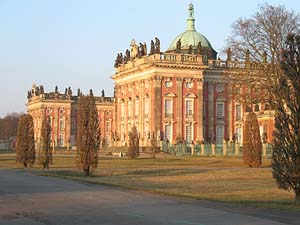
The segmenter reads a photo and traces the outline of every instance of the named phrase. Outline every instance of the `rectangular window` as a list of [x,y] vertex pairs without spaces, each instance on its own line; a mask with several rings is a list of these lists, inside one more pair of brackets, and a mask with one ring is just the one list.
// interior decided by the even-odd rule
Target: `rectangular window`
[[236,105],[236,119],[237,121],[241,120],[241,105]]
[[193,126],[192,125],[188,125],[187,127],[186,125],[186,143],[190,144],[193,140]]
[[165,128],[165,140],[169,140],[170,143],[172,140],[172,126],[170,125],[166,125]]
[[186,100],[186,115],[193,115],[193,101],[191,100]]
[[217,119],[222,120],[224,119],[224,104],[222,103],[217,103]]
[[111,121],[106,121],[106,132],[111,132]]
[[64,146],[64,142],[65,142],[64,138],[64,134],[62,133],[60,133],[59,138],[59,142],[60,146]]
[[260,111],[260,107],[259,104],[256,104],[255,107],[255,112],[256,112]]
[[60,119],[60,129],[64,129],[65,127],[65,123],[64,119]]
[[149,112],[149,99],[145,99],[144,112],[144,114],[148,116]]
[[135,116],[138,116],[139,114],[139,100],[136,100],[135,103]]
[[172,99],[165,99],[165,114],[173,114],[173,103]]
[[216,140],[217,144],[222,144],[223,143],[224,135],[224,128],[222,127],[217,127],[217,139]]
[[128,117],[131,117],[132,115],[132,103],[130,102],[128,102]]

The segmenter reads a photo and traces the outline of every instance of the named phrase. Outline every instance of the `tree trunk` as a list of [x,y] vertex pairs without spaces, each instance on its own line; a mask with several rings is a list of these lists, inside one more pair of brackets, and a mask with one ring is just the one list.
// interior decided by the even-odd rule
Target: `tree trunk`
[[84,177],[88,177],[90,174],[89,167],[83,170],[83,175]]
[[299,188],[295,190],[295,205],[300,205],[300,188]]

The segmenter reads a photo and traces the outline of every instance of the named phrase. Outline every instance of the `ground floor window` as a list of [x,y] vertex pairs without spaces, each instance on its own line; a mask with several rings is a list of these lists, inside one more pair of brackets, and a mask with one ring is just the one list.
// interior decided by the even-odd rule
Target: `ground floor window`
[[170,125],[165,125],[165,133],[164,131],[165,135],[164,139],[167,141],[167,139],[170,143],[172,140],[172,126]]
[[224,127],[217,127],[216,138],[216,144],[221,144],[223,143],[224,135]]
[[192,144],[193,138],[193,126],[191,125],[187,125],[186,128],[186,135],[185,140],[186,138],[186,143],[190,144],[191,142]]

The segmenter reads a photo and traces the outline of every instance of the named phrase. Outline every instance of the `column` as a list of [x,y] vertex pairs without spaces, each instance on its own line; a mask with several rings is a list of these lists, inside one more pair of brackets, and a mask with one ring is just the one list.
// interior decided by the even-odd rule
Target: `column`
[[177,103],[176,114],[177,130],[177,134],[175,134],[177,138],[177,135],[180,135],[182,138],[183,136],[183,117],[182,113],[183,105],[183,98],[182,81],[183,83],[182,78],[178,78],[176,79],[177,95]]
[[154,97],[153,95],[154,103],[153,107],[154,117],[152,117],[152,119],[154,122],[154,132],[160,131],[161,133],[162,115],[162,99],[161,84],[162,82],[161,77],[156,77],[154,81],[153,79]]
[[198,123],[197,128],[197,139],[200,141],[204,140],[203,135],[203,125],[204,127],[203,120],[203,103],[204,105],[203,98],[203,80],[201,79],[197,79],[197,90],[198,100],[198,104],[197,113],[198,111],[197,119]]
[[208,87],[208,91],[209,95],[208,96],[208,109],[209,127],[209,134],[208,138],[212,141],[214,141],[210,139],[212,138],[216,138],[214,136],[214,121],[215,117],[214,106],[214,85],[213,83],[209,83]]

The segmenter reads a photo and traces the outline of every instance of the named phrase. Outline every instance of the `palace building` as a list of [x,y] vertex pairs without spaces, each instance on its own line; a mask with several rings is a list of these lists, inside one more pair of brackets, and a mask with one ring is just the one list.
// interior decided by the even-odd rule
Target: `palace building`
[[[217,59],[217,53],[205,36],[196,31],[193,5],[191,3],[188,8],[187,26],[185,31],[177,36],[171,43],[169,48],[163,53],[160,48],[160,42],[158,38],[151,42],[149,53],[146,44],[138,44],[133,40],[125,54],[118,54],[115,64],[116,72],[111,77],[115,82],[114,97],[96,97],[99,114],[101,135],[106,145],[122,146],[128,143],[129,130],[136,125],[140,135],[140,146],[150,146],[150,138],[154,135],[156,139],[174,143],[177,138],[183,138],[188,144],[199,141],[221,144],[225,141],[233,140],[241,143],[244,120],[247,108],[229,94],[228,85],[229,76],[235,74],[245,74],[256,71],[255,64],[248,61],[233,61],[229,50],[226,60]],[[52,119],[53,139],[56,145],[72,147],[75,143],[76,125],[76,109],[78,101],[78,96],[74,96],[67,89],[64,95],[56,92],[46,94],[35,86],[30,92],[28,99],[28,112],[34,117],[37,140],[39,136],[42,117],[48,115]],[[262,103],[249,106],[257,113],[261,134],[265,142],[271,142],[272,132],[274,128],[273,113],[267,104]]]

